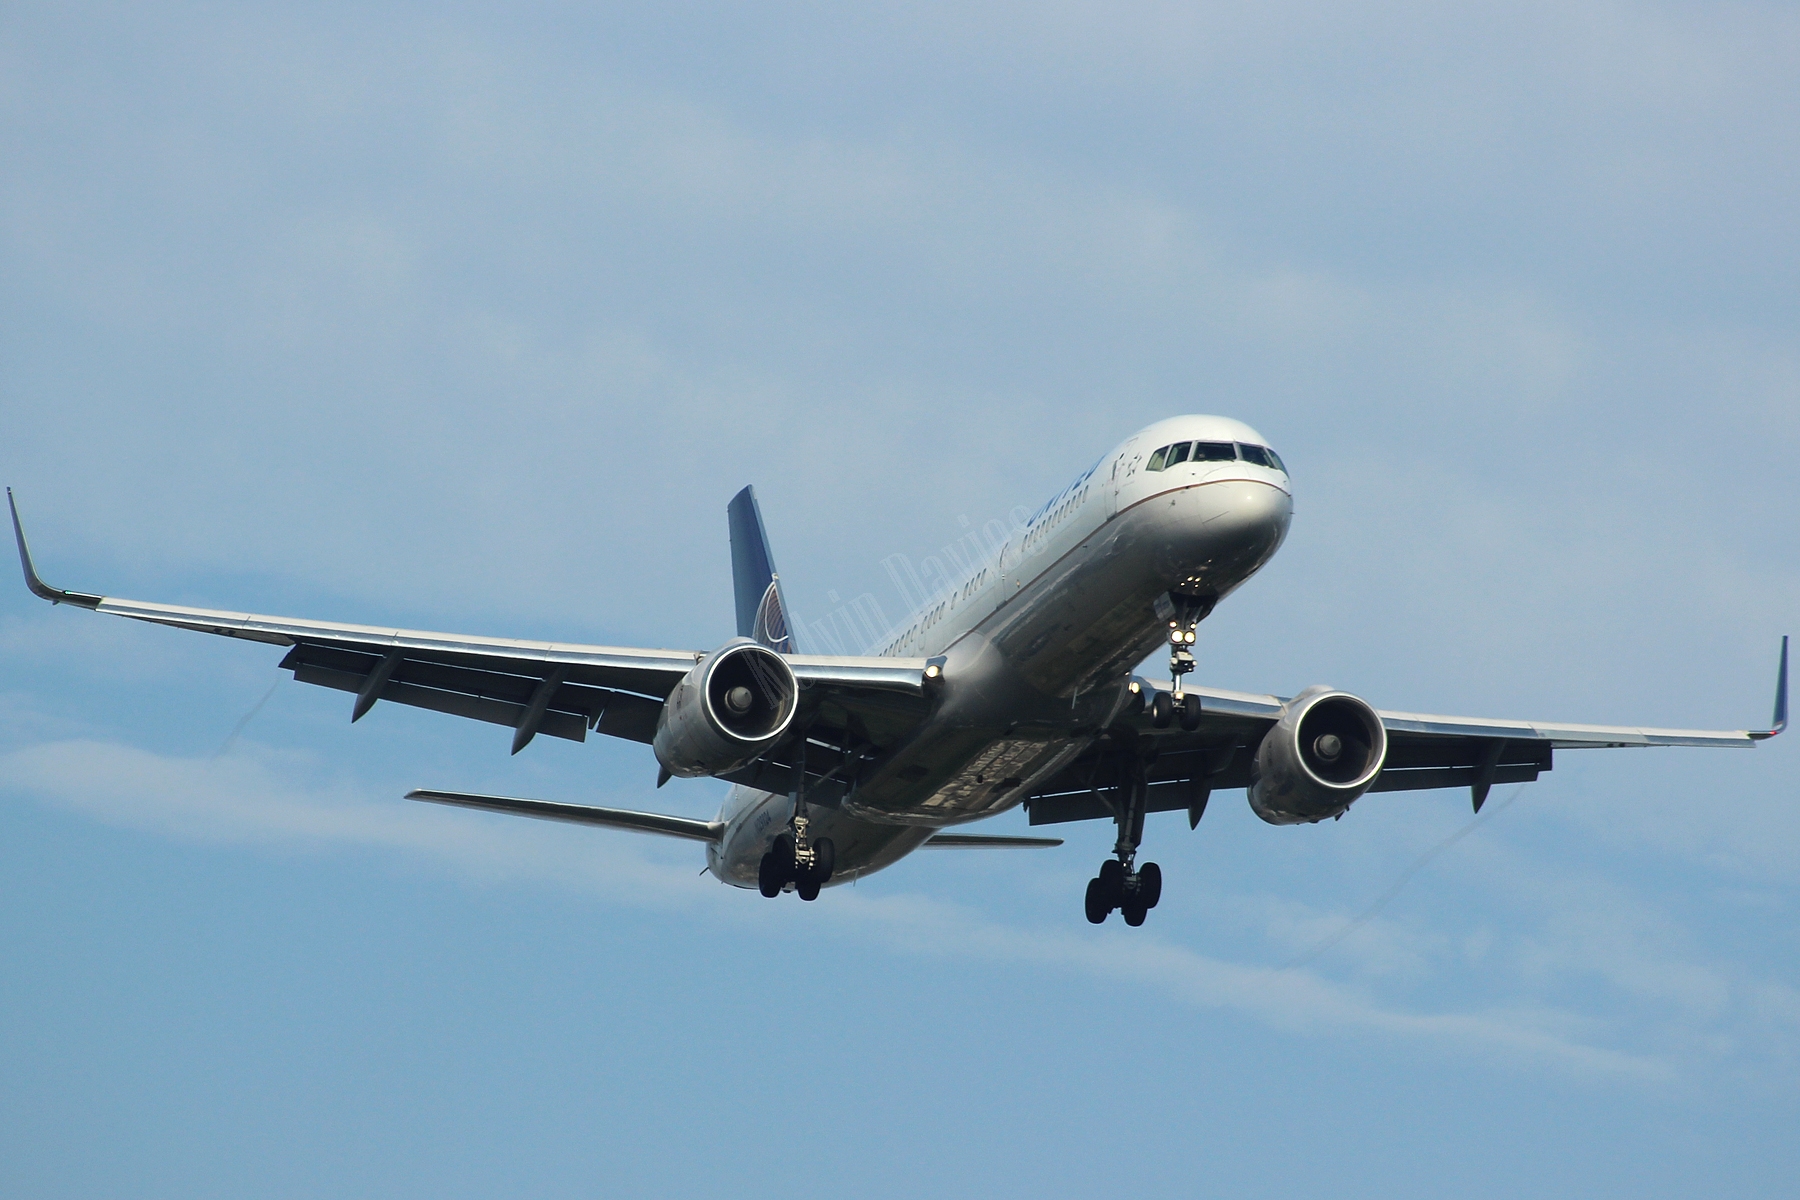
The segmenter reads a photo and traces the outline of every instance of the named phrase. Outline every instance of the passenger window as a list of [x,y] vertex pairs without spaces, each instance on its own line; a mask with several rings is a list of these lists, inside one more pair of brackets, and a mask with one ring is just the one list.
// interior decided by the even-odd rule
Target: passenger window
[[1273,466],[1267,450],[1260,446],[1239,443],[1238,448],[1243,459],[1261,466],[1269,467]]
[[1233,461],[1237,456],[1235,446],[1229,442],[1195,442],[1193,445],[1192,460],[1196,462]]
[[1146,465],[1146,471],[1154,472],[1163,470],[1165,465],[1165,456],[1170,447],[1163,447],[1154,452]]
[[1190,443],[1183,442],[1175,444],[1169,448],[1165,462],[1165,466],[1171,466],[1187,461]]

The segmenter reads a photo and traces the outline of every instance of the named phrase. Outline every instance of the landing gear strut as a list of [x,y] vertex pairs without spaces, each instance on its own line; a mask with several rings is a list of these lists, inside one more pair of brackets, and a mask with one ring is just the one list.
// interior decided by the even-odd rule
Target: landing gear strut
[[811,838],[805,798],[805,739],[803,735],[795,771],[794,811],[787,830],[777,836],[759,864],[759,890],[764,897],[772,898],[791,885],[804,902],[816,900],[822,887],[831,879],[835,865],[835,845],[829,837]]
[[1144,763],[1133,749],[1119,755],[1121,776],[1114,805],[1118,832],[1114,858],[1103,862],[1097,876],[1089,881],[1085,897],[1085,913],[1090,923],[1102,924],[1114,909],[1120,910],[1128,926],[1142,926],[1148,911],[1157,905],[1163,885],[1160,867],[1153,862],[1136,866],[1136,854],[1142,837],[1147,791]]
[[1172,694],[1158,692],[1151,705],[1152,725],[1158,728],[1166,728],[1178,714],[1182,728],[1191,732],[1199,727],[1201,709],[1199,696],[1183,693],[1183,678],[1195,669],[1193,647],[1197,639],[1197,626],[1210,610],[1212,605],[1203,598],[1170,594],[1174,615],[1169,618],[1170,672],[1173,688]]

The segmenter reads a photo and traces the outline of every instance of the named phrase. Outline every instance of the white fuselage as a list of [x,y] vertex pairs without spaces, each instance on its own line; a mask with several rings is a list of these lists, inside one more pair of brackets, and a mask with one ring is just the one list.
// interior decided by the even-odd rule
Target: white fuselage
[[[813,836],[831,836],[838,856],[834,882],[846,882],[895,862],[943,827],[990,816],[1019,804],[1035,784],[1079,755],[1127,703],[1132,668],[1168,638],[1169,594],[1202,597],[1206,609],[1242,584],[1272,556],[1285,537],[1292,511],[1290,483],[1278,460],[1187,461],[1163,467],[1155,453],[1172,444],[1268,446],[1262,437],[1240,421],[1185,415],[1151,425],[1114,448],[1022,525],[991,560],[913,614],[880,654],[945,657],[943,687],[930,717],[900,745],[887,748],[866,772],[823,802],[808,796]],[[708,850],[709,868],[722,880],[742,887],[757,887],[758,864],[793,813],[793,797],[736,786],[719,812],[726,834]]]

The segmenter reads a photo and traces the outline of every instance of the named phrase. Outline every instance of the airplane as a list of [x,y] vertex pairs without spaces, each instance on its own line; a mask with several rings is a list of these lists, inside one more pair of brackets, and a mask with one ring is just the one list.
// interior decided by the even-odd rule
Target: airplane
[[[704,844],[708,871],[730,885],[804,900],[892,865],[920,847],[1047,847],[1059,839],[956,832],[965,825],[1023,805],[1031,826],[1110,819],[1116,846],[1085,888],[1084,914],[1097,925],[1115,911],[1138,927],[1162,894],[1161,867],[1137,859],[1148,813],[1181,810],[1196,829],[1215,791],[1244,789],[1252,811],[1271,825],[1313,824],[1340,817],[1364,794],[1468,787],[1477,814],[1494,786],[1537,780],[1561,750],[1650,746],[1751,747],[1787,726],[1787,637],[1782,638],[1773,722],[1764,730],[1676,730],[1456,717],[1378,710],[1361,697],[1320,685],[1283,698],[1192,685],[1198,624],[1277,553],[1292,520],[1292,486],[1282,458],[1251,426],[1222,416],[1182,415],[1153,423],[1119,443],[1015,528],[1001,547],[919,608],[871,655],[817,655],[800,652],[753,489],[746,486],[727,506],[737,634],[709,651],[624,648],[432,633],[150,603],[51,588],[37,575],[10,487],[8,495],[26,585],[39,598],[147,622],[278,645],[295,680],[354,694],[353,723],[382,700],[508,726],[515,755],[541,734],[583,742],[590,731],[651,746],[659,779],[712,777],[733,784],[714,820],[513,797],[419,788],[408,799],[691,839]],[[1169,652],[1169,680],[1149,681],[1133,671],[1161,646]]]

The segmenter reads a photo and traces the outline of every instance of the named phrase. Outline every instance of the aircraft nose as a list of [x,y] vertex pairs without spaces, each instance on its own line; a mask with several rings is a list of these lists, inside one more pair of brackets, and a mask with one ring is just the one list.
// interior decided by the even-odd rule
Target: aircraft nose
[[1207,522],[1210,532],[1222,534],[1228,531],[1253,538],[1272,537],[1278,541],[1285,536],[1292,514],[1292,497],[1279,487],[1258,481],[1245,480],[1213,485],[1216,494],[1210,497],[1212,513]]
[[1169,564],[1195,580],[1208,579],[1219,591],[1227,590],[1266,562],[1284,540],[1292,515],[1292,500],[1286,490],[1267,482],[1245,479],[1217,480],[1173,494],[1167,509],[1169,546],[1178,559]]

